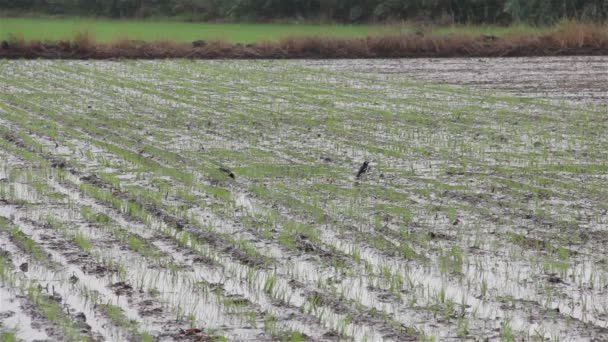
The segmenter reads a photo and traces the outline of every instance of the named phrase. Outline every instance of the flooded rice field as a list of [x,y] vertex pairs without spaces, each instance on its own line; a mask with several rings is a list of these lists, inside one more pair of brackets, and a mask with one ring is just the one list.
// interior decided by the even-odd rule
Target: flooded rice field
[[463,85],[491,91],[499,90],[523,97],[558,99],[581,103],[590,102],[608,105],[608,56],[575,56],[569,57],[484,58],[399,59],[381,61],[371,60],[341,61],[337,60],[309,61],[310,65],[327,67],[334,70],[347,70],[377,74],[398,74],[420,80],[457,85]]
[[168,341],[353,340],[359,341],[478,340],[608,340],[608,140],[606,58],[571,58],[332,61],[0,61],[0,337],[21,340]]

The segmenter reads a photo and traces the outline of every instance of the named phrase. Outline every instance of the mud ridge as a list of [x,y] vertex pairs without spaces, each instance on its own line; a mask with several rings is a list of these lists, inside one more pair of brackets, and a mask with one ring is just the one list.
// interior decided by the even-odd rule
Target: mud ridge
[[499,37],[484,35],[477,36],[454,34],[443,36],[414,33],[397,35],[371,36],[364,38],[340,38],[316,36],[287,38],[277,41],[269,41],[252,44],[230,43],[223,41],[206,41],[198,40],[191,43],[182,43],[170,41],[160,41],[150,42],[131,40],[124,40],[107,43],[96,43],[94,38],[80,35],[72,41],[28,41],[22,40],[2,41],[0,45],[0,58],[11,59],[112,59],[116,58],[139,59],[186,58],[199,59],[333,59],[406,58],[491,57],[573,56],[580,55],[608,55],[608,30],[599,25],[571,24],[557,31],[541,34],[515,34],[505,37]]

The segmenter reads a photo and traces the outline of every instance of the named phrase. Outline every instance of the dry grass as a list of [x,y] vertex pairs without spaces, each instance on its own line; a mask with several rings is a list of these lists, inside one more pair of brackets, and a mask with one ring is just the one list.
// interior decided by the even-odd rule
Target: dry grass
[[410,34],[373,36],[365,38],[299,37],[286,38],[278,41],[268,41],[255,44],[233,44],[222,40],[208,41],[197,41],[190,44],[168,41],[147,42],[125,39],[121,39],[108,44],[97,44],[94,36],[87,32],[79,34],[71,41],[46,42],[26,41],[22,38],[14,37],[0,44],[0,58],[54,58],[75,59],[142,58],[146,59],[161,58],[200,58],[204,59],[233,58],[253,59],[260,58],[393,58],[420,57],[474,57],[529,56],[584,55],[608,55],[608,31],[605,26],[570,22],[565,24],[557,31],[535,35],[514,34],[503,38],[491,36],[473,36],[464,34],[438,35],[431,35],[420,32]]

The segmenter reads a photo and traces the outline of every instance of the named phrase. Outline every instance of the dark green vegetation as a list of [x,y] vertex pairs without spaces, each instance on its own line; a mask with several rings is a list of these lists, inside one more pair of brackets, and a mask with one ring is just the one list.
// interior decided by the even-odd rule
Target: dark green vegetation
[[[606,105],[522,97],[415,81],[398,69],[391,72],[358,71],[346,62],[206,61],[0,61],[0,280],[0,298],[16,293],[42,315],[24,312],[25,317],[44,317],[58,331],[53,340],[84,340],[100,335],[107,340],[180,340],[210,336],[231,340],[332,339],[420,341],[455,339],[526,340],[605,340],[608,311],[607,191],[605,187],[608,155]],[[362,161],[370,160],[368,172],[355,178]],[[525,70],[538,69],[539,59],[532,59]],[[380,61],[374,67],[388,68],[391,61]],[[79,328],[83,316],[91,329]],[[15,329],[17,339],[28,331]],[[27,273],[19,266],[29,261]]]
[[147,0],[53,0],[0,0],[0,10],[10,13],[28,13],[37,12],[52,14],[94,16],[102,16],[115,18],[136,17],[166,16],[198,20],[274,20],[278,19],[299,20],[316,20],[321,19],[344,22],[357,22],[375,20],[413,20],[436,21],[447,23],[464,23],[507,24],[520,21],[536,24],[551,24],[562,18],[599,21],[606,20],[608,12],[608,2],[601,0],[438,0]]

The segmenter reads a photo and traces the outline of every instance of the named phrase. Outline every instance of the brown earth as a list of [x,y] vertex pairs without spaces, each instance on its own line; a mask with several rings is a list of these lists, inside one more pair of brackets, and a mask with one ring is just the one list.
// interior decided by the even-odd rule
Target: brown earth
[[52,42],[28,41],[21,39],[0,42],[0,58],[11,59],[23,58],[28,59],[100,59],[123,58],[151,59],[168,58],[225,59],[318,59],[341,58],[406,58],[429,57],[514,57],[537,56],[594,55],[608,55],[608,30],[603,26],[580,24],[571,24],[557,31],[538,35],[530,35],[516,34],[500,38],[493,36],[477,36],[454,34],[444,36],[428,35],[421,32],[401,35],[375,36],[364,38],[299,37],[253,44],[234,44],[223,41],[195,41],[191,43],[181,43],[169,41],[148,42],[128,40],[123,40],[105,44],[99,44],[89,35],[79,34],[71,41],[56,41]]

